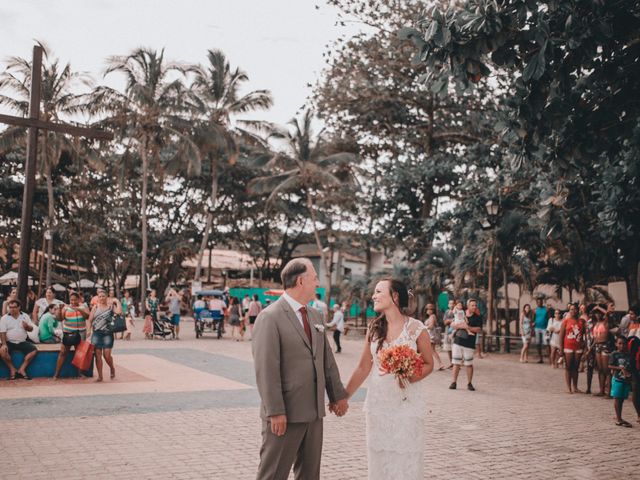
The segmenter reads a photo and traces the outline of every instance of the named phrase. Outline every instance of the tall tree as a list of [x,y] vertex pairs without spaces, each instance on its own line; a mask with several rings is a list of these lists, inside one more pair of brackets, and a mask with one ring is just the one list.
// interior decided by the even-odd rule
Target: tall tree
[[[292,119],[288,124],[291,128],[287,130],[281,127],[272,126],[269,138],[277,138],[286,142],[287,152],[277,153],[267,164],[267,168],[276,172],[252,180],[247,188],[255,194],[269,194],[267,205],[272,204],[281,194],[289,192],[300,192],[305,200],[307,209],[310,216],[315,240],[325,272],[329,298],[331,294],[331,266],[333,259],[329,258],[320,235],[320,224],[319,205],[324,194],[330,190],[338,190],[347,183],[354,186],[351,165],[356,159],[355,154],[348,152],[335,152],[330,141],[322,136],[322,131],[315,139],[312,128],[313,112],[307,109],[301,117]],[[325,227],[331,227],[331,221],[325,218]]]
[[158,51],[145,48],[139,48],[125,56],[114,56],[109,58],[105,75],[116,72],[124,75],[126,82],[124,94],[107,86],[98,87],[93,93],[89,107],[92,113],[105,116],[101,123],[116,130],[126,148],[135,148],[141,160],[141,195],[140,204],[141,236],[140,299],[143,306],[146,298],[147,281],[148,233],[148,202],[150,172],[161,179],[165,176],[163,170],[165,157],[176,158],[188,166],[187,171],[198,173],[200,169],[200,152],[188,134],[184,134],[185,122],[180,115],[186,111],[183,101],[185,90],[181,77],[177,76],[182,70],[176,65],[167,63],[164,58],[164,50]]
[[195,273],[195,280],[200,280],[203,255],[209,241],[219,189],[220,163],[224,161],[234,165],[239,151],[237,142],[242,139],[256,142],[256,137],[240,126],[244,124],[259,126],[259,122],[253,122],[246,119],[240,121],[237,117],[262,109],[267,109],[273,104],[270,92],[266,90],[257,90],[241,95],[243,84],[249,80],[247,74],[238,68],[232,69],[224,53],[219,50],[209,50],[207,56],[208,62],[206,66],[195,66],[190,69],[195,75],[190,88],[192,113],[194,119],[193,138],[200,150],[203,160],[208,163],[210,180],[210,192],[205,226],[198,255],[198,261]]
[[[534,163],[540,172],[548,172],[547,181],[556,185],[539,202],[541,210],[564,208],[564,203],[577,204],[581,200],[571,198],[559,205],[548,203],[554,192],[567,191],[569,196],[586,194],[586,204],[590,206],[600,198],[612,200],[616,196],[602,195],[596,192],[613,191],[619,187],[606,181],[633,178],[632,158],[623,151],[632,141],[640,113],[640,65],[640,5],[634,0],[612,2],[592,1],[561,2],[553,0],[538,2],[523,0],[496,1],[492,0],[472,0],[445,8],[435,7],[426,11],[425,17],[405,33],[416,45],[416,54],[426,69],[448,75],[460,85],[471,86],[497,68],[511,71],[510,100],[506,105],[506,119],[496,126],[511,149],[518,152],[518,163]],[[624,239],[640,231],[637,221],[629,222],[624,210],[629,204],[618,196],[616,204],[605,200],[607,215],[596,213],[593,227],[585,239],[618,232]],[[640,272],[637,242],[615,243],[620,260],[626,263],[623,269],[631,302],[636,302],[639,296],[637,279]],[[617,175],[611,175],[616,160],[623,163]],[[585,188],[570,188],[569,183],[576,181]]]

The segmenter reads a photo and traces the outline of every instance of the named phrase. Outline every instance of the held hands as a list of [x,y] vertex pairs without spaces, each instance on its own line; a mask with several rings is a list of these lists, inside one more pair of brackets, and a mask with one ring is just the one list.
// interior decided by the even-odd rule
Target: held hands
[[349,405],[348,404],[348,400],[345,398],[332,403],[329,403],[328,407],[330,412],[334,413],[336,416],[340,417],[346,414],[348,410]]

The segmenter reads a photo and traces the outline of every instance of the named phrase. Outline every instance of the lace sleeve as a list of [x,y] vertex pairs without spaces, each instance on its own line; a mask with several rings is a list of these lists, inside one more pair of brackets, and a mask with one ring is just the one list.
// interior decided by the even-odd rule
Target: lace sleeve
[[427,326],[418,320],[413,318],[410,318],[407,328],[407,330],[409,337],[412,341],[416,341],[422,331],[427,331]]

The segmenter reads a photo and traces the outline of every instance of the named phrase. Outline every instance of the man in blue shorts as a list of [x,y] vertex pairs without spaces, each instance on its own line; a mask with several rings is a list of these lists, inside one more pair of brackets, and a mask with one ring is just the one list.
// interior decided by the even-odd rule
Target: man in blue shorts
[[547,308],[543,306],[543,299],[541,298],[536,299],[537,305],[535,312],[535,321],[534,325],[535,333],[535,339],[539,355],[539,359],[538,363],[540,364],[544,363],[542,350],[544,345],[547,345],[546,332],[548,324],[548,313]]
[[181,300],[179,295],[175,290],[171,290],[167,296],[169,313],[170,315],[171,324],[174,326],[175,330],[176,339],[179,340],[180,324],[180,320]]

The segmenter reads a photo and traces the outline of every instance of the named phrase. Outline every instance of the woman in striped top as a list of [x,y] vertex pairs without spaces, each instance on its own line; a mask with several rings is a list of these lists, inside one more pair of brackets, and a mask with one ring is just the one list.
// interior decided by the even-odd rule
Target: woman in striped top
[[70,295],[70,305],[65,305],[59,309],[59,318],[63,323],[63,335],[61,347],[57,361],[54,375],[54,379],[58,379],[61,369],[68,354],[71,349],[79,344],[81,340],[86,340],[87,320],[89,313],[88,309],[80,304],[80,296],[73,291]]

